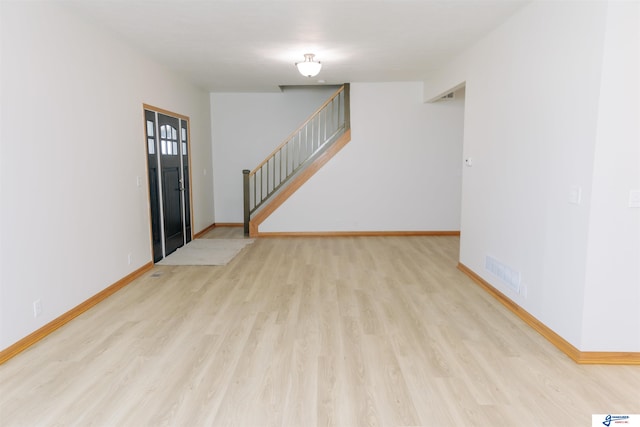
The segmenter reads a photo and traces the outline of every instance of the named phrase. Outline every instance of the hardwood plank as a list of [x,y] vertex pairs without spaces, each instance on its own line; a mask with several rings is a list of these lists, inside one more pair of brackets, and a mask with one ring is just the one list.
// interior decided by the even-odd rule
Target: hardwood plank
[[36,343],[64,325],[121,289],[152,268],[153,263],[149,262],[80,304],[22,339],[0,352],[0,365]]
[[459,263],[458,268],[466,274],[475,282],[509,310],[522,319],[525,323],[538,332],[559,349],[577,363],[586,364],[615,364],[640,365],[640,352],[581,352],[576,348],[525,310],[488,283],[470,269],[463,264]]
[[[423,425],[428,426],[483,425],[588,425],[592,413],[640,413],[637,391],[640,380],[639,366],[578,365],[457,269],[459,237],[455,236],[357,236],[329,238],[304,237],[259,239],[226,266],[155,266],[126,287],[0,366],[0,422],[1,426],[40,425],[151,426],[161,425],[298,426]],[[223,230],[214,227],[205,237],[243,237],[241,228]]]

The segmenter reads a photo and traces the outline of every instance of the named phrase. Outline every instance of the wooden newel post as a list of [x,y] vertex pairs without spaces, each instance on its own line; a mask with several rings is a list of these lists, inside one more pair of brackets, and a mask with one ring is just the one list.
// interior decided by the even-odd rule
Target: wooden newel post
[[250,183],[249,178],[250,170],[243,170],[243,193],[244,215],[244,234],[249,236],[250,232],[249,230],[250,212]]

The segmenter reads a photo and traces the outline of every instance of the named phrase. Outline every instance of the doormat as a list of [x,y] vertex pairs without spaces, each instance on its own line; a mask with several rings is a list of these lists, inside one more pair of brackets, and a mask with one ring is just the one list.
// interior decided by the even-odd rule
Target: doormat
[[253,243],[255,239],[195,239],[158,262],[157,265],[203,265],[220,266],[225,265],[231,261],[244,247]]

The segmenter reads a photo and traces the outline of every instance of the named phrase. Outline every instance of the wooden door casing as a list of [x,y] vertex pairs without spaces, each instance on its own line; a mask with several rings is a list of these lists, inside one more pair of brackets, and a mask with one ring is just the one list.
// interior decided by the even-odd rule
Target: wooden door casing
[[188,242],[192,240],[190,182],[188,149],[189,145],[188,136],[188,118],[178,115],[173,115],[163,110],[150,109],[145,106],[145,112],[149,182],[149,189],[153,259],[157,262]]

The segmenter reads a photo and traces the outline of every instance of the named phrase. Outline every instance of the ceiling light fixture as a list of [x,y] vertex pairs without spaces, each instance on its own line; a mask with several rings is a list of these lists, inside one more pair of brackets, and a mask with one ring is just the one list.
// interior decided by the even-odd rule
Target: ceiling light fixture
[[299,62],[295,64],[299,71],[303,76],[309,77],[313,77],[317,75],[320,71],[322,66],[319,61],[314,61],[314,54],[308,53],[304,54],[305,60],[304,62]]

